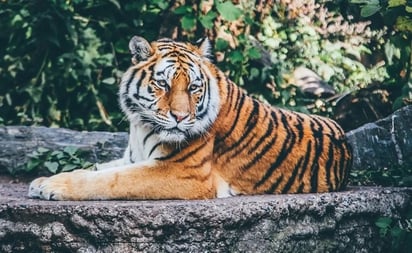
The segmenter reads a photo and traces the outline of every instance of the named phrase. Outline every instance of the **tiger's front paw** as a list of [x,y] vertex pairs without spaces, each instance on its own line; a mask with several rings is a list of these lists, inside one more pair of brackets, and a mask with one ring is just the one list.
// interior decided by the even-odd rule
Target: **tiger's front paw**
[[28,197],[33,198],[38,198],[48,200],[70,200],[75,198],[73,196],[75,188],[72,184],[72,180],[73,172],[70,173],[62,173],[48,178],[44,177],[38,178],[32,181],[29,187]]

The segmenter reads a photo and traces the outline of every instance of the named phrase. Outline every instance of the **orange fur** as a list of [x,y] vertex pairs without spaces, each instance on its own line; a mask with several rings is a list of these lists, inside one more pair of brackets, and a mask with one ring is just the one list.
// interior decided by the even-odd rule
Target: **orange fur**
[[[93,199],[201,199],[242,194],[295,193],[324,192],[340,190],[345,186],[351,162],[351,150],[340,127],[330,119],[283,110],[265,105],[248,96],[239,88],[225,77],[219,69],[203,56],[204,52],[196,46],[167,40],[152,43],[149,48],[144,48],[147,54],[134,58],[135,63],[126,74],[124,83],[128,86],[121,99],[126,100],[135,79],[141,80],[139,86],[150,94],[155,94],[159,109],[152,112],[165,121],[174,117],[177,123],[185,121],[188,125],[198,120],[196,109],[207,94],[207,89],[213,89],[212,84],[193,86],[193,78],[187,70],[199,65],[205,75],[211,75],[217,86],[219,99],[217,116],[201,134],[190,135],[179,143],[162,141],[150,146],[153,152],[149,153],[147,161],[133,162],[134,152],[133,144],[129,144],[130,164],[119,165],[108,169],[96,171],[74,171],[32,181],[28,196],[49,199],[89,200]],[[171,68],[174,74],[169,84],[154,80],[153,76],[156,71],[149,69],[156,63],[165,58],[164,50],[177,63]],[[131,117],[131,129],[141,123]],[[145,141],[155,135],[152,131],[143,135]],[[136,106],[129,101],[123,101],[126,108]],[[140,45],[149,46],[140,38],[136,38]],[[162,154],[152,157],[154,150]],[[208,97],[209,102],[216,98]]]

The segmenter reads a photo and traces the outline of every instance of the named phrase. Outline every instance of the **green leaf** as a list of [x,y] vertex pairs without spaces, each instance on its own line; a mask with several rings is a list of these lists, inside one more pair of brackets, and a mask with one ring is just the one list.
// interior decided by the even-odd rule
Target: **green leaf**
[[30,172],[31,171],[34,169],[36,169],[41,163],[41,161],[37,160],[29,160],[26,166],[26,171]]
[[384,229],[390,227],[391,223],[392,223],[392,219],[388,217],[380,217],[375,223],[376,226],[382,229]]
[[156,4],[160,9],[165,10],[168,8],[170,2],[169,1],[159,0],[152,0],[152,3]]
[[121,39],[116,42],[115,41],[114,47],[116,52],[120,53],[125,54],[129,53],[128,44],[128,43],[125,39]]
[[378,12],[381,8],[382,7],[378,4],[369,4],[364,6],[363,6],[361,10],[361,16],[364,17],[368,17],[373,15]]
[[74,164],[66,164],[62,169],[61,171],[64,172],[68,172],[74,170],[74,169],[78,168],[78,166]]
[[406,0],[389,0],[388,2],[388,6],[389,8],[394,7],[401,6],[399,5],[404,5],[406,4]]
[[252,69],[251,67],[249,79],[251,80],[255,78],[259,77],[260,73],[259,69],[258,69],[254,67]]
[[186,15],[182,17],[181,22],[182,28],[185,30],[191,30],[195,27],[196,23],[196,20],[194,16],[192,15]]
[[229,45],[229,42],[223,39],[219,38],[218,38],[215,43],[215,49],[218,51],[223,51],[227,49]]
[[183,5],[185,6],[181,6],[175,9],[174,12],[176,14],[181,15],[185,14],[190,13],[192,12],[192,8],[189,6]]
[[200,22],[203,26],[204,27],[208,29],[212,29],[214,24],[215,23],[213,23],[216,17],[217,17],[217,13],[213,11],[209,11],[206,15],[200,16],[199,20]]
[[251,48],[247,51],[248,55],[250,58],[251,59],[257,59],[261,58],[261,54],[259,50],[257,48],[253,47],[254,48]]
[[112,85],[116,83],[116,79],[113,77],[108,77],[110,78],[106,78],[101,81],[106,84]]
[[46,161],[44,164],[44,165],[50,172],[54,174],[57,173],[59,165],[57,162],[52,162]]
[[82,168],[84,168],[85,169],[90,167],[94,165],[93,163],[87,161],[82,164]]
[[216,7],[222,18],[228,21],[234,21],[238,19],[242,14],[242,10],[234,5],[231,1],[227,1],[223,3],[218,3]]
[[121,6],[119,2],[115,0],[109,0],[109,2],[111,2],[119,11],[121,8]]
[[412,34],[412,19],[410,19],[407,17],[406,17],[401,16],[396,19],[396,25],[395,25],[398,30],[402,31],[411,32]]
[[42,154],[46,153],[50,151],[51,150],[43,147],[39,147],[37,150],[37,153],[38,151],[41,155]]
[[391,236],[394,238],[399,238],[404,232],[400,227],[396,226],[397,227],[393,227],[390,232]]
[[242,52],[239,51],[239,50],[235,50],[231,52],[230,51],[229,58],[231,62],[237,64],[235,63],[240,63],[242,62],[244,58]]
[[49,155],[53,156],[57,156],[63,152],[59,151],[54,151]]
[[69,146],[65,147],[63,151],[68,154],[72,156],[75,155],[75,154],[78,150],[78,148],[72,146]]

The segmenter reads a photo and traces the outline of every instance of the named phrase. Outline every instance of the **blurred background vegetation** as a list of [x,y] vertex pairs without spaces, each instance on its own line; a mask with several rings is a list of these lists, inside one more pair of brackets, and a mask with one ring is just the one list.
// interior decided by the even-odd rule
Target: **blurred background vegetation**
[[[348,131],[367,121],[375,120],[412,101],[411,55],[412,39],[412,5],[410,1],[348,0],[333,1],[321,0],[236,1],[212,0],[207,1],[183,0],[168,1],[160,0],[125,1],[111,0],[98,0],[94,1],[72,0],[61,1],[25,0],[10,1],[4,0],[0,2],[0,71],[0,125],[40,125],[85,130],[97,130],[120,131],[127,130],[127,123],[120,111],[116,95],[120,76],[131,63],[127,45],[133,35],[141,35],[150,41],[163,37],[169,37],[179,40],[193,42],[207,35],[214,44],[217,65],[252,95],[271,104],[300,111],[320,114],[336,118]],[[319,93],[307,92],[297,78],[302,67],[316,77],[325,88]]]

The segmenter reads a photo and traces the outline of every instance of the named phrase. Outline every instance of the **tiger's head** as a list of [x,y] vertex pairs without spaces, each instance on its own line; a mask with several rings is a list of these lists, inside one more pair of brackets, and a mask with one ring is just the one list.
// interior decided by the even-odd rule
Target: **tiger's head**
[[134,36],[129,43],[129,48],[132,54],[133,65],[126,71],[122,78],[119,95],[122,109],[132,124],[142,124],[156,132],[161,141],[165,142],[178,143],[186,141],[206,133],[215,120],[218,114],[220,101],[216,70],[210,62],[210,42],[206,39],[198,46],[187,43],[182,43],[167,39],[163,39],[150,43],[143,38]]

